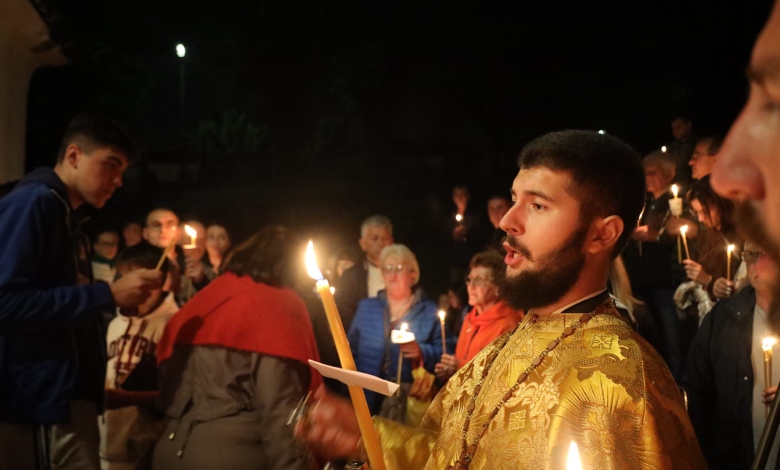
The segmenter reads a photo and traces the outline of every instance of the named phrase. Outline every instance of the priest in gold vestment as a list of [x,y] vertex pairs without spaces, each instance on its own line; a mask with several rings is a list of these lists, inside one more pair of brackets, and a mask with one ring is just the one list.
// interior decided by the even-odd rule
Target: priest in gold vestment
[[[664,362],[619,313],[606,289],[611,261],[623,250],[644,202],[644,174],[637,154],[616,138],[586,131],[565,131],[545,135],[525,146],[518,161],[520,170],[512,186],[513,206],[499,224],[506,233],[506,276],[497,282],[509,306],[528,312],[517,329],[498,338],[455,374],[438,394],[418,429],[374,417],[387,467],[394,470],[433,469],[564,469],[570,442],[576,441],[585,470],[650,469],[702,469],[706,467],[676,384]],[[362,450],[357,425],[348,404],[320,390],[314,398],[319,401],[297,433],[322,457],[360,457]]]

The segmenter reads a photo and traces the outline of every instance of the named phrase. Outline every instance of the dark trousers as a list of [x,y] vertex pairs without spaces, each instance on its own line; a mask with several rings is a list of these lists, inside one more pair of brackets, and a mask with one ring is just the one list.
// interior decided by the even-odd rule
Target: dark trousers
[[0,469],[29,470],[65,469],[70,470],[100,470],[98,450],[99,445],[98,420],[97,407],[93,404],[82,401],[71,401],[71,422],[63,424],[20,424],[0,422]]

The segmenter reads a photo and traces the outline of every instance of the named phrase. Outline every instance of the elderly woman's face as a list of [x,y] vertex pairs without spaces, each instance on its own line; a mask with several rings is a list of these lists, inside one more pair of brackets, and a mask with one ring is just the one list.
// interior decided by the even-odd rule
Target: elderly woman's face
[[405,295],[411,295],[411,289],[414,283],[415,278],[415,274],[412,270],[412,266],[404,262],[405,260],[392,255],[385,258],[381,266],[384,281],[388,293],[394,296]]
[[656,193],[666,190],[670,183],[671,179],[668,174],[664,172],[662,166],[655,164],[649,164],[644,167],[645,175],[647,192]]

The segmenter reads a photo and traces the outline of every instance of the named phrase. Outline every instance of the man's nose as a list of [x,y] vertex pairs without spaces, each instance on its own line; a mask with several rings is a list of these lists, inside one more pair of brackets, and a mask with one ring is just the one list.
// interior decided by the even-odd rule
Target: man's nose
[[732,127],[714,164],[711,179],[711,183],[716,192],[731,199],[740,200],[748,199],[758,201],[764,200],[765,195],[765,181],[761,171],[754,159],[753,155],[761,153],[766,146],[759,142],[754,142],[749,120],[744,110]]

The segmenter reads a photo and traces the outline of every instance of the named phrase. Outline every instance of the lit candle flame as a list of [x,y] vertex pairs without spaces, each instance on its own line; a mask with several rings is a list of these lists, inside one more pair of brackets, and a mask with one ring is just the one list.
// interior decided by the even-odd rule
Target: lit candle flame
[[667,152],[667,148],[666,146],[662,146],[661,149],[662,152],[665,153]]
[[580,457],[578,449],[576,442],[572,441],[569,449],[566,466],[566,470],[582,470],[582,466]]
[[735,245],[731,244],[727,247],[728,254],[734,251],[735,249]]
[[310,240],[308,243],[305,255],[305,262],[308,275],[312,278],[319,281],[323,280],[322,274],[317,265],[316,257],[313,246],[313,242]]
[[330,287],[330,290],[331,294],[335,294],[336,289],[334,288],[336,287]]
[[680,230],[681,234],[685,235],[687,233],[688,227],[687,225],[684,225],[680,227]]
[[187,245],[183,246],[183,248],[191,249],[196,247],[197,233],[197,231],[192,227],[188,225],[184,225],[184,230],[186,233],[190,238],[190,243]]
[[677,185],[675,184],[674,183],[671,187],[673,194],[674,198],[677,199],[678,197],[679,189]]
[[401,328],[400,326],[400,331],[403,332],[409,331],[408,330],[408,323],[402,323]]
[[461,222],[463,220],[463,216],[460,214],[456,214],[455,218],[457,222]]
[[446,313],[444,310],[440,310],[438,313],[439,320],[443,322],[445,319]]
[[771,337],[767,337],[763,339],[762,344],[762,350],[765,351],[770,351],[774,348],[773,347],[777,340],[775,338]]

